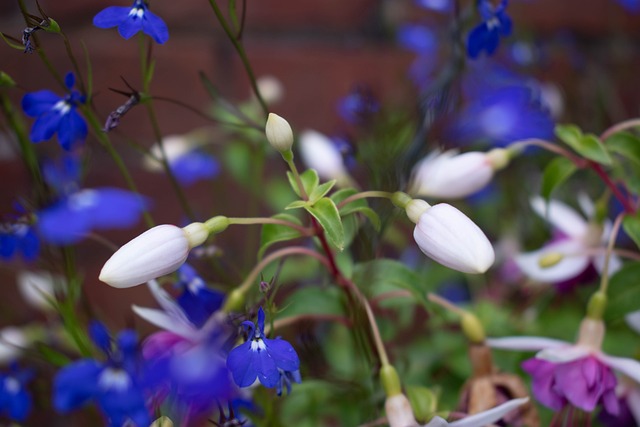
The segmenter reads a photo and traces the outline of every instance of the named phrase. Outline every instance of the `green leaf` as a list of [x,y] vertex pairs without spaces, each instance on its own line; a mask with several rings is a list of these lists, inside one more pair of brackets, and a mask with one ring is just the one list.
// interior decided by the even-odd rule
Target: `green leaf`
[[[306,193],[308,195],[312,194],[315,189],[319,183],[319,178],[316,171],[312,169],[309,169],[299,175]],[[294,175],[290,172],[287,172],[287,176],[290,184],[295,193],[300,197],[302,197],[299,191],[298,185]]]
[[[348,215],[355,213],[360,213],[366,216],[371,222],[376,231],[379,231],[381,226],[381,222],[377,213],[370,208],[368,206],[366,199],[358,199],[348,203],[340,208],[339,211],[341,217],[345,217]],[[338,204],[347,198],[358,193],[358,191],[352,188],[345,189],[342,189],[333,194],[331,198],[336,204]]]
[[326,315],[345,316],[344,295],[340,289],[334,286],[329,287],[313,286],[300,288],[286,300],[283,305],[284,309],[278,313],[277,318],[281,319],[294,316],[311,314]]
[[324,230],[330,242],[341,251],[344,249],[344,239],[345,241],[344,231],[340,216],[334,202],[330,199],[325,197],[320,199],[312,206],[305,206],[305,208],[309,213],[315,217]]
[[309,200],[310,204],[314,204],[315,202],[323,197],[332,189],[336,182],[336,180],[332,180],[325,183],[321,184],[314,188],[312,192],[309,195]]
[[541,193],[544,199],[549,200],[551,193],[572,175],[577,169],[577,168],[573,162],[565,157],[557,157],[551,161],[545,169],[542,178]]
[[[258,259],[262,258],[267,248],[276,243],[301,237],[301,233],[297,230],[287,226],[278,224],[264,224],[262,228],[261,235],[260,248],[258,254]],[[300,221],[295,216],[284,213],[273,215],[273,218],[285,220],[293,223],[297,225],[301,225]]]
[[640,309],[640,286],[638,286],[638,279],[640,276],[640,262],[634,262],[625,265],[611,277],[608,290],[609,299],[605,313],[605,320],[612,322],[621,321],[627,313]]
[[368,295],[373,296],[400,289],[409,290],[421,301],[426,302],[424,295],[425,289],[420,288],[419,284],[425,282],[420,280],[417,274],[403,263],[389,259],[378,259],[368,262],[359,264],[354,268],[353,277],[354,282],[360,285]]
[[631,237],[638,247],[640,247],[640,218],[637,216],[626,216],[623,221],[622,225],[625,232]]
[[307,201],[301,200],[297,200],[292,202],[284,208],[286,209],[284,210],[297,209],[309,206],[309,204]]
[[622,156],[635,164],[636,167],[640,166],[640,138],[628,132],[619,132],[606,139],[605,144],[609,150]]
[[41,354],[44,359],[51,364],[57,367],[67,366],[71,361],[68,356],[64,354],[59,352],[51,347],[43,343],[37,343],[36,346],[37,351]]
[[557,125],[555,129],[556,136],[572,148],[578,153],[584,157],[593,161],[606,165],[611,165],[612,160],[605,146],[599,141],[598,137],[592,134],[583,134],[581,130],[575,125]]

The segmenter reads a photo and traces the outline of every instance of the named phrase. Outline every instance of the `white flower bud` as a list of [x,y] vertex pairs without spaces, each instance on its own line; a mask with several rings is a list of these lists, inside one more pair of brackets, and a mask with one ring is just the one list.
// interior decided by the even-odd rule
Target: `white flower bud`
[[418,163],[414,169],[413,178],[408,192],[415,196],[421,196],[445,199],[453,199],[466,197],[478,191],[487,185],[492,178],[495,170],[503,168],[508,162],[510,158],[506,149],[495,149],[487,153],[481,152],[471,152],[460,154],[455,150],[443,152],[438,151],[430,155]]
[[422,214],[426,212],[431,206],[425,201],[420,199],[413,199],[406,205],[405,210],[408,217],[412,222],[417,224]]
[[269,113],[265,128],[266,136],[271,146],[281,153],[291,150],[294,139],[292,129],[288,122],[283,118],[273,113]]
[[385,406],[387,421],[390,427],[411,427],[418,426],[418,424],[413,413],[410,402],[404,394],[397,394],[386,399]]
[[23,349],[29,345],[29,341],[22,329],[16,327],[11,326],[0,329],[0,365],[8,364],[16,360],[21,356]]
[[172,225],[159,225],[147,231],[121,247],[104,265],[99,276],[100,280],[116,288],[126,288],[138,285],[177,270],[186,260],[190,250],[194,247],[204,243],[209,233],[207,227],[201,223],[193,223],[183,228]]
[[[33,307],[45,311],[50,311],[54,309],[50,301],[55,301],[55,296],[54,292],[55,286],[54,277],[49,273],[44,271],[40,272],[22,271],[17,276],[17,280],[18,288],[24,300]],[[61,278],[57,279],[62,282]]]
[[340,183],[350,181],[342,155],[337,148],[328,137],[318,132],[311,130],[306,130],[299,136],[299,144],[300,154],[304,163],[308,168],[315,169],[321,179],[326,180],[336,179]]
[[495,256],[492,245],[479,227],[465,215],[453,206],[444,203],[432,206],[422,214],[414,230],[414,238],[423,253],[442,265],[465,273],[478,274],[483,273],[489,269],[494,262]]

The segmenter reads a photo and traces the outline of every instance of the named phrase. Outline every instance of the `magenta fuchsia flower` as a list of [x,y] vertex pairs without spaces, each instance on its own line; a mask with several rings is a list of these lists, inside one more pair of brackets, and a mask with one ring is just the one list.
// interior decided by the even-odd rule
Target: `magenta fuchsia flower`
[[537,337],[511,337],[486,340],[488,344],[492,348],[532,351],[538,351],[535,357],[524,362],[522,368],[533,377],[533,395],[545,406],[558,411],[569,405],[590,412],[600,405],[606,413],[617,415],[620,409],[616,392],[617,379],[613,372],[615,370],[627,376],[636,382],[640,382],[640,362],[632,359],[609,356],[600,350],[605,331],[604,322],[586,317],[582,322],[576,344],[553,339]]
[[[535,281],[546,283],[561,282],[576,277],[586,270],[592,262],[598,272],[602,272],[606,253],[606,247],[610,234],[610,226],[607,222],[601,225],[591,221],[587,221],[573,209],[561,202],[553,200],[547,203],[539,196],[531,200],[532,207],[537,214],[549,222],[560,237],[555,239],[540,249],[532,252],[520,254],[514,260],[526,276]],[[617,256],[611,255],[609,263],[609,275],[615,273],[621,266],[621,261]],[[582,198],[583,209],[589,216],[593,216],[593,207],[590,201]]]

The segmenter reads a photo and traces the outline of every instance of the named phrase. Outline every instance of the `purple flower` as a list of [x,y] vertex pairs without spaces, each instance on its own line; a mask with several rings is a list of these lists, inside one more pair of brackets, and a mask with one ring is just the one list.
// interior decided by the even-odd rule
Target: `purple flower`
[[446,12],[451,10],[453,2],[450,0],[415,0],[415,3],[419,6],[429,10],[432,10],[440,12]]
[[248,340],[230,352],[227,359],[227,366],[231,372],[234,380],[239,387],[247,387],[251,385],[258,379],[267,388],[277,387],[281,389],[283,380],[281,376],[289,372],[293,374],[289,377],[298,383],[299,377],[294,374],[299,368],[300,361],[293,347],[286,341],[278,338],[274,339],[267,339],[264,334],[264,327],[265,315],[261,307],[258,312],[258,324],[248,321],[241,323],[248,333]]
[[498,6],[494,7],[489,0],[478,0],[478,9],[483,20],[484,21],[470,31],[468,38],[467,49],[468,56],[476,59],[483,50],[489,55],[492,55],[496,50],[499,44],[500,36],[508,36],[512,30],[512,23],[505,11],[509,0],[502,0]]
[[141,30],[146,34],[152,37],[157,43],[162,44],[166,42],[169,37],[168,28],[162,19],[149,10],[144,0],[135,0],[131,7],[114,6],[108,7],[97,14],[93,20],[93,24],[99,28],[108,28],[117,27],[120,34],[123,38],[128,39]]
[[371,90],[368,86],[357,86],[345,97],[340,100],[338,106],[338,110],[342,118],[347,122],[354,125],[360,125],[369,123],[370,121],[380,109],[380,105]]
[[141,360],[138,356],[136,335],[133,331],[125,330],[118,335],[116,348],[111,348],[109,338],[103,326],[92,326],[91,335],[97,345],[107,355],[107,360],[82,359],[66,366],[59,371],[54,381],[54,394],[53,403],[56,410],[65,413],[76,409],[94,400],[107,419],[110,427],[121,427],[130,422],[137,427],[148,427],[151,422],[150,414],[146,404],[146,390],[143,385]]
[[396,37],[399,45],[416,53],[417,56],[410,67],[409,73],[410,78],[420,87],[424,87],[429,80],[432,72],[437,64],[438,44],[437,36],[428,26],[419,24],[406,24],[399,27]]
[[75,143],[84,141],[88,132],[87,126],[84,120],[76,110],[78,105],[85,102],[84,96],[72,89],[75,81],[75,76],[70,71],[65,78],[65,85],[70,92],[63,98],[48,90],[43,90],[26,94],[22,100],[22,108],[29,117],[38,117],[31,129],[30,138],[34,143],[49,140],[56,132],[61,146],[66,150],[71,150]]
[[221,307],[224,300],[224,294],[208,288],[202,279],[190,265],[185,263],[178,271],[179,285],[183,290],[177,301],[191,322],[197,327],[202,327],[211,316],[215,312]]

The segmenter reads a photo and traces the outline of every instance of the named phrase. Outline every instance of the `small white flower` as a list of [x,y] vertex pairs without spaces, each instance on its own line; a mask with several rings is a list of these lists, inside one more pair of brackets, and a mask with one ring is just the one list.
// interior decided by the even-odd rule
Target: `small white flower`
[[116,288],[125,288],[132,287],[177,270],[186,260],[190,250],[194,247],[203,243],[209,235],[209,231],[203,223],[193,223],[183,228],[172,225],[159,225],[147,231],[121,247],[104,265],[99,276],[100,280]]
[[450,150],[445,152],[437,151],[428,156],[417,164],[414,170],[411,184],[409,189],[409,193],[416,196],[431,197],[442,199],[454,199],[466,197],[480,190],[490,182],[496,170],[503,168],[509,162],[509,154],[507,150],[498,148],[487,152],[470,152],[458,154],[457,150]]
[[453,206],[442,203],[433,206],[421,214],[414,230],[414,238],[423,253],[442,265],[465,273],[478,274],[486,272],[494,262],[495,256],[492,245],[479,227],[465,215]]
[[27,271],[22,271],[17,276],[18,288],[23,298],[28,304],[37,309],[45,311],[50,311],[54,309],[51,303],[52,300],[55,301],[55,287],[56,279],[60,284],[63,280],[60,278],[55,279],[49,272],[43,271],[39,272]]
[[265,128],[265,132],[267,139],[273,148],[282,153],[287,152],[292,148],[294,138],[292,128],[285,119],[273,113],[269,113]]
[[159,172],[165,170],[160,159],[162,159],[162,151],[165,153],[167,162],[171,164],[181,157],[190,152],[196,147],[195,141],[186,135],[172,135],[162,138],[162,149],[159,144],[152,145],[148,155],[144,157],[143,165],[148,171]]
[[315,169],[321,179],[326,180],[336,179],[339,184],[347,182],[350,180],[342,155],[337,148],[328,137],[318,132],[311,130],[304,130],[299,138],[299,148],[302,159],[306,166],[312,169]]
[[[546,219],[556,230],[561,232],[565,237],[550,243],[538,250],[516,256],[515,261],[524,274],[535,281],[546,283],[559,282],[570,279],[577,276],[585,270],[592,261],[597,271],[601,273],[604,266],[606,247],[610,234],[610,224],[606,223],[602,226],[587,221],[573,209],[561,202],[553,200],[547,204],[540,196],[532,199],[531,204],[535,212],[541,217]],[[617,256],[611,255],[609,263],[609,275],[614,274],[621,266],[621,261]],[[594,209],[589,201],[583,198],[581,201],[584,209],[589,214]]]

